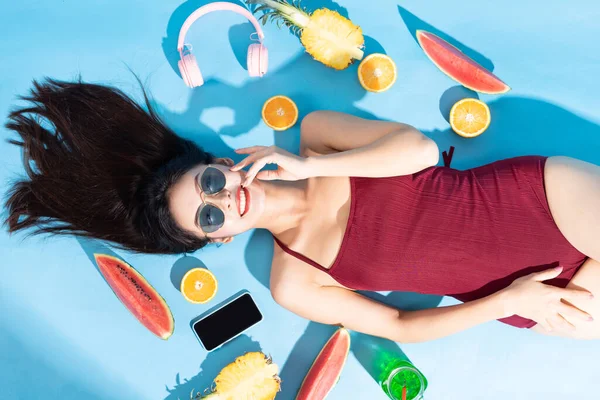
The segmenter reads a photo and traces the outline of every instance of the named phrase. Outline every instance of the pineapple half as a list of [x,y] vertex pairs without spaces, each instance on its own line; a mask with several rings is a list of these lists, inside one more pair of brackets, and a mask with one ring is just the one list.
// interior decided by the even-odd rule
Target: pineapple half
[[324,8],[318,9],[311,14],[301,7],[299,3],[295,1],[293,5],[284,0],[244,0],[249,4],[257,4],[261,5],[253,12],[263,11],[261,18],[263,25],[269,20],[277,21],[278,25],[284,24],[292,28],[294,32],[300,34],[300,39],[307,52],[317,60],[329,67],[339,70],[347,68],[354,60],[361,60],[364,54],[362,49],[364,45],[364,39],[361,28],[335,11]]
[[[235,359],[235,361],[224,367],[215,379],[212,392],[205,397],[201,397],[200,394],[195,397],[205,400],[273,400],[280,389],[280,379],[278,375],[278,366],[271,361],[271,359],[261,352],[250,352]],[[192,399],[194,398],[192,391]]]

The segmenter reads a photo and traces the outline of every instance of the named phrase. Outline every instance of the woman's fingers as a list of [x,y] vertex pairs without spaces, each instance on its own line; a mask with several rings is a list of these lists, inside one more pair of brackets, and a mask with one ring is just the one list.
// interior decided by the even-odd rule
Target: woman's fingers
[[255,161],[254,163],[248,171],[248,172],[244,181],[241,185],[245,187],[249,185],[250,185],[254,178],[258,173],[268,162],[269,161],[265,158],[261,158],[261,159]]
[[594,298],[593,294],[589,291],[582,289],[566,288],[564,289],[560,288],[556,290],[560,298],[562,298],[574,301],[583,300],[590,300]]
[[253,161],[256,158],[254,154],[247,157],[235,165],[230,168],[231,171],[237,171],[243,168]]
[[[264,146],[255,146],[246,148],[238,149],[235,152],[249,154],[246,158],[229,169],[232,171],[238,171],[249,165],[251,165],[247,172],[244,180],[242,186],[249,186],[255,178],[262,180],[269,180],[286,179],[294,176],[287,169],[290,164],[293,168],[294,157],[285,152],[281,153],[278,149],[272,146],[268,147]],[[266,164],[278,164],[278,170],[260,171]]]
[[251,154],[237,164],[230,168],[231,171],[237,171],[254,162],[255,162],[262,157],[264,157],[267,153],[264,151],[258,151],[260,152],[255,152]]
[[544,320],[537,322],[548,332],[552,332],[553,330],[552,326],[547,319],[544,319]]
[[546,318],[543,325],[545,329],[551,332],[558,331],[570,330],[574,330],[576,328],[567,321],[558,313],[554,313],[554,314]]
[[562,302],[558,302],[557,311],[564,317],[573,320],[577,319],[587,321],[594,321],[590,314],[587,313],[574,306],[569,305]]
[[556,277],[562,272],[563,268],[562,266],[558,266],[558,267],[548,269],[540,272],[534,273],[532,274],[534,279],[537,281],[543,281],[555,278]]
[[231,167],[230,166],[230,171],[237,171],[241,169],[247,164],[245,164],[246,158],[239,163]]
[[556,314],[549,318],[548,319],[551,324],[552,324],[553,328],[553,330],[558,330],[558,331],[562,330],[573,331],[575,330],[575,326],[572,324],[561,315],[557,313]]
[[242,148],[236,149],[235,152],[239,154],[248,154],[253,153],[257,151],[262,150],[268,148],[265,146],[256,145],[258,146],[253,146]]
[[267,170],[258,172],[256,176],[256,179],[263,180],[276,180],[281,178],[280,174],[281,170],[277,169],[278,170]]
[[253,146],[247,148],[237,149],[236,152],[243,154],[248,154],[250,155],[237,164],[230,168],[231,171],[237,171],[254,162],[261,158],[273,153],[270,147],[262,146]]

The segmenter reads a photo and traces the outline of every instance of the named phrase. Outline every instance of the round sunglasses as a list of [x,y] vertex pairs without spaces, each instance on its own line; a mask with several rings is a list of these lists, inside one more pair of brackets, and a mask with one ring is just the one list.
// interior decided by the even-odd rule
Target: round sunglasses
[[[205,233],[212,233],[223,227],[225,220],[225,214],[220,208],[210,203],[207,203],[203,198],[203,203],[198,209],[196,216],[197,223]],[[197,178],[199,186],[204,194],[209,195],[215,195],[222,191],[226,185],[226,178],[224,172],[216,168],[208,166],[199,178]]]

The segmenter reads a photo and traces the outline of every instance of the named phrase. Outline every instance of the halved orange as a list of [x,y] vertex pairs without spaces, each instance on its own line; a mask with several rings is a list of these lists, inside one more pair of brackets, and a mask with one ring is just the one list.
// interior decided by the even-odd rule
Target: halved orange
[[394,61],[387,55],[379,53],[375,53],[368,56],[361,62],[358,68],[358,75],[360,83],[364,89],[373,92],[382,92],[389,89],[395,82],[397,77],[397,70]]
[[472,138],[477,136],[484,132],[489,127],[491,120],[491,114],[487,105],[483,102],[477,99],[471,98],[465,98],[454,104],[450,112],[450,123],[452,128],[457,134],[466,138]]
[[262,109],[262,118],[266,125],[277,131],[282,131],[290,128],[298,121],[298,109],[296,105],[289,97],[281,95],[273,96],[265,102]]
[[216,294],[218,286],[216,278],[209,270],[202,268],[193,268],[186,273],[183,278],[180,287],[181,292],[186,300],[192,303],[205,303],[211,300]]

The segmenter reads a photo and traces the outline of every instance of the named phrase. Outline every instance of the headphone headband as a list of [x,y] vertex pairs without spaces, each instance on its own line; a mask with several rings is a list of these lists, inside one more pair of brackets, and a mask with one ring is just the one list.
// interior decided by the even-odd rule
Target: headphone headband
[[257,34],[261,42],[264,38],[264,35],[259,23],[249,10],[239,5],[228,2],[214,2],[201,7],[192,13],[184,22],[180,30],[177,49],[181,52],[183,49],[185,37],[189,29],[194,22],[204,15],[205,15],[214,11],[232,11],[245,17],[254,25]]

